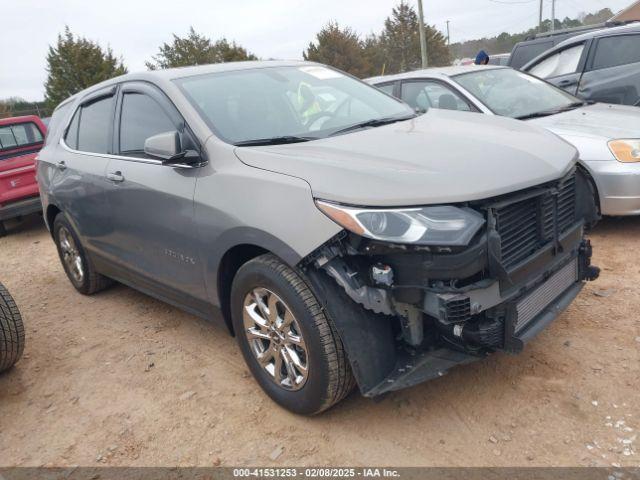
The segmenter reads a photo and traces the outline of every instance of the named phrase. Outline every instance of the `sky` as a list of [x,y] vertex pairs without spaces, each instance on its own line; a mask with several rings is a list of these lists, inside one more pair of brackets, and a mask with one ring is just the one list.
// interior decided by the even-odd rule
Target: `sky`
[[[188,0],[171,1],[161,0],[5,0],[0,11],[0,98],[16,96],[32,101],[44,99],[45,60],[49,45],[55,44],[58,35],[68,24],[74,33],[98,42],[104,47],[110,46],[115,54],[122,57],[129,71],[145,70],[144,62],[157,52],[160,45],[171,40],[172,32],[183,37],[191,27],[215,40],[223,36],[240,44],[261,58],[300,59],[303,51],[321,27],[331,20],[350,26],[362,35],[381,31],[384,20],[398,0]],[[538,0],[424,0],[425,22],[446,32],[446,21],[450,20],[451,42],[493,36],[505,31],[512,33],[524,31],[538,22]],[[633,0],[556,0],[556,18],[575,17],[581,12],[593,12],[609,6],[616,13],[630,4]],[[545,0],[545,19],[551,16],[551,0]],[[411,5],[417,0],[408,0]]]

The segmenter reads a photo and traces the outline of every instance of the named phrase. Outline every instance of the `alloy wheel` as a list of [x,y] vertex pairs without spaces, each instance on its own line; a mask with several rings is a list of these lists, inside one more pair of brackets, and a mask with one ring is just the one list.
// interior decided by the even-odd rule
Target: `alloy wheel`
[[64,226],[59,229],[58,236],[60,247],[62,254],[63,260],[67,267],[67,269],[77,284],[82,284],[84,279],[84,270],[79,250],[72,236],[65,226]]
[[309,371],[307,347],[298,323],[288,306],[273,292],[265,288],[255,288],[245,296],[243,310],[243,321],[245,332],[251,351],[261,367],[268,373],[272,381],[284,389],[292,391],[298,390],[303,387],[307,380]]

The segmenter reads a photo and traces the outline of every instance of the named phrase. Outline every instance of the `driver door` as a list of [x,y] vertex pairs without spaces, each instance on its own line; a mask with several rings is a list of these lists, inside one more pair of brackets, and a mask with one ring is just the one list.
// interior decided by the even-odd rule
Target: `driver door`
[[203,269],[197,248],[193,201],[196,179],[199,169],[165,165],[162,161],[144,154],[145,139],[160,133],[179,131],[195,144],[193,137],[180,114],[160,90],[148,84],[131,82],[123,85],[118,94],[114,141],[116,156],[112,157],[106,169],[108,209],[113,227],[106,251],[110,263],[119,266],[119,275],[132,280],[135,284],[182,304],[186,298],[205,300]]

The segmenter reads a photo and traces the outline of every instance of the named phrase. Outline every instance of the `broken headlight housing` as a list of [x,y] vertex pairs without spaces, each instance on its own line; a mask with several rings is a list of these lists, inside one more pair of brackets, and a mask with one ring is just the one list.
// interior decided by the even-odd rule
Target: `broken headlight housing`
[[434,206],[411,208],[398,208],[388,209],[346,206],[321,200],[316,200],[317,207],[330,218],[344,228],[356,234],[372,239],[394,243],[433,246],[466,246],[485,223],[483,216],[475,210],[450,206]]

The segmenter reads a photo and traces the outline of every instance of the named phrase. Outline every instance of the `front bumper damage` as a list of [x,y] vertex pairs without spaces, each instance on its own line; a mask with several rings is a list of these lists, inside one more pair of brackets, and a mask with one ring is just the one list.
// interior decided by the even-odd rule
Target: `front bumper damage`
[[454,366],[472,362],[498,350],[517,353],[564,310],[579,293],[586,281],[597,279],[599,270],[591,265],[591,244],[583,235],[584,226],[596,212],[591,210],[593,203],[586,201],[588,185],[580,172],[574,172],[560,181],[508,196],[464,205],[483,212],[488,224],[467,247],[455,249],[386,244],[344,232],[306,258],[302,266],[319,298],[332,299],[324,304],[340,335],[363,395],[372,397],[414,385],[443,375]]

